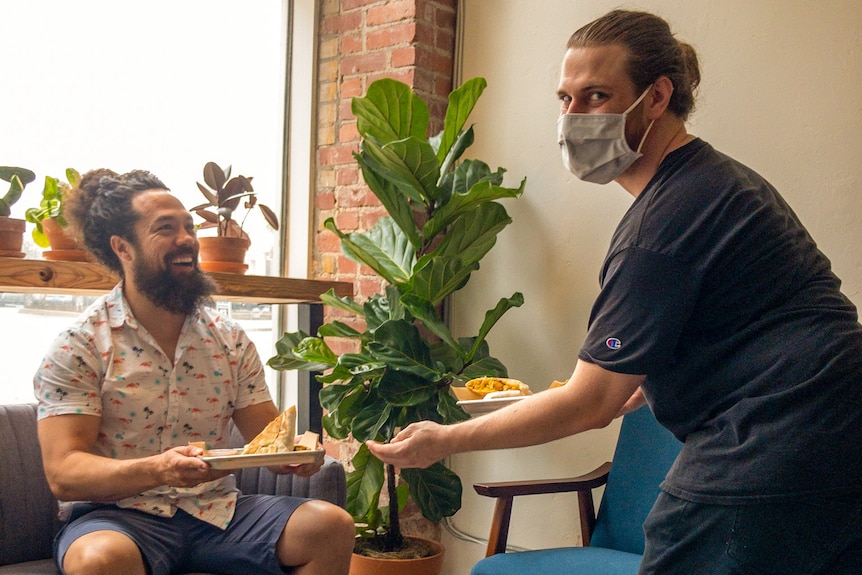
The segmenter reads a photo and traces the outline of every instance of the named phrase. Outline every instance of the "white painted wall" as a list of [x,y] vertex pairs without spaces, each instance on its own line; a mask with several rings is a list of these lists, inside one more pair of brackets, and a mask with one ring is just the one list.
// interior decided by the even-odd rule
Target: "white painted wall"
[[[489,85],[470,121],[475,122],[476,142],[470,154],[508,170],[509,186],[527,176],[525,197],[505,204],[514,221],[454,303],[455,334],[474,334],[486,309],[517,290],[525,293],[526,305],[509,312],[490,337],[492,353],[504,361],[513,375],[541,391],[554,379],[568,378],[584,335],[591,304],[597,292],[599,267],[616,224],[632,200],[616,183],[603,187],[579,182],[562,167],[554,131],[559,108],[555,92],[566,41],[576,28],[620,5],[610,0],[464,0],[458,16],[463,26],[462,79],[483,75]],[[791,204],[832,262],[851,300],[862,306],[862,160],[862,0],[639,0],[622,7],[652,11],[667,19],[679,38],[692,44],[699,51],[703,81],[689,130],[769,178]],[[457,455],[450,462],[465,483],[464,507],[451,521],[458,530],[487,538],[492,503],[476,496],[471,487],[474,481],[577,475],[611,457],[617,426],[534,448]],[[580,539],[574,520],[577,506],[573,497],[536,496],[516,503],[510,543],[524,547],[572,544]],[[447,575],[463,575],[484,553],[484,546],[447,537]]]

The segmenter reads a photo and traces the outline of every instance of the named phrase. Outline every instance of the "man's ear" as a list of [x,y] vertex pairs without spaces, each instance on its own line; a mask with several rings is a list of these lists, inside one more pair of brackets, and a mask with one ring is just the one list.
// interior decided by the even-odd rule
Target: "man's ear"
[[133,248],[130,242],[120,236],[114,235],[110,237],[110,246],[121,262],[130,262],[133,258]]
[[650,93],[645,99],[645,109],[648,119],[653,120],[657,119],[663,116],[668,107],[674,88],[672,83],[668,77],[664,76],[660,76],[654,83]]

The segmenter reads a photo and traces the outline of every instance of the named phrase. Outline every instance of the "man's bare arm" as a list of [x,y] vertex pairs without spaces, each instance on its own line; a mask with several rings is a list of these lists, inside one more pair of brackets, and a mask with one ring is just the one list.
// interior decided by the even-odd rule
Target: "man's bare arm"
[[97,437],[101,420],[98,416],[72,414],[47,417],[38,422],[38,435],[47,479],[54,495],[59,499],[69,501],[114,501],[137,494],[162,485],[189,487],[224,476],[227,472],[211,470],[207,464],[196,457],[202,451],[198,448],[189,446],[177,447],[155,456],[125,460],[113,459],[93,454],[92,449]]
[[591,363],[579,361],[571,377],[565,386],[548,390],[523,401],[484,416],[453,425],[443,426],[429,422],[414,423],[402,430],[389,445],[372,442],[367,444],[373,454],[388,463],[393,463],[398,467],[425,467],[453,453],[537,445],[588,430],[607,426],[635,394],[645,377],[611,372]]
[[269,422],[279,415],[278,410],[272,401],[251,405],[234,411],[232,418],[234,423],[247,443],[251,440],[264,429]]

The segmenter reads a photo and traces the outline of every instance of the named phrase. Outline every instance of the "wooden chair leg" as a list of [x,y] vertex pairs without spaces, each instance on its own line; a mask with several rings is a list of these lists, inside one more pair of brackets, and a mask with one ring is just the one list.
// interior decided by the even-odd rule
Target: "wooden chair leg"
[[596,518],[594,507],[594,503],[591,491],[587,490],[578,492],[579,515],[583,546],[589,546],[593,530],[595,526]]
[[513,502],[513,497],[499,497],[496,503],[492,521],[488,544],[485,557],[500,553],[505,553],[506,549]]

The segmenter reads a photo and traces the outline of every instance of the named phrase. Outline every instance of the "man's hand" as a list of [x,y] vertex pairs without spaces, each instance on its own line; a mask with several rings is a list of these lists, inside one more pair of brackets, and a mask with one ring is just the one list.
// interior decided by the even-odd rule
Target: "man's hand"
[[369,440],[366,444],[371,453],[386,463],[393,464],[399,468],[426,468],[450,455],[444,436],[446,427],[428,420],[411,424],[399,432],[391,442],[387,444]]
[[228,475],[230,471],[211,469],[208,463],[197,457],[203,454],[203,450],[198,447],[190,446],[178,446],[167,451],[156,457],[160,459],[159,464],[162,476],[165,480],[163,484],[175,487],[193,487],[201,483],[214,480]]

